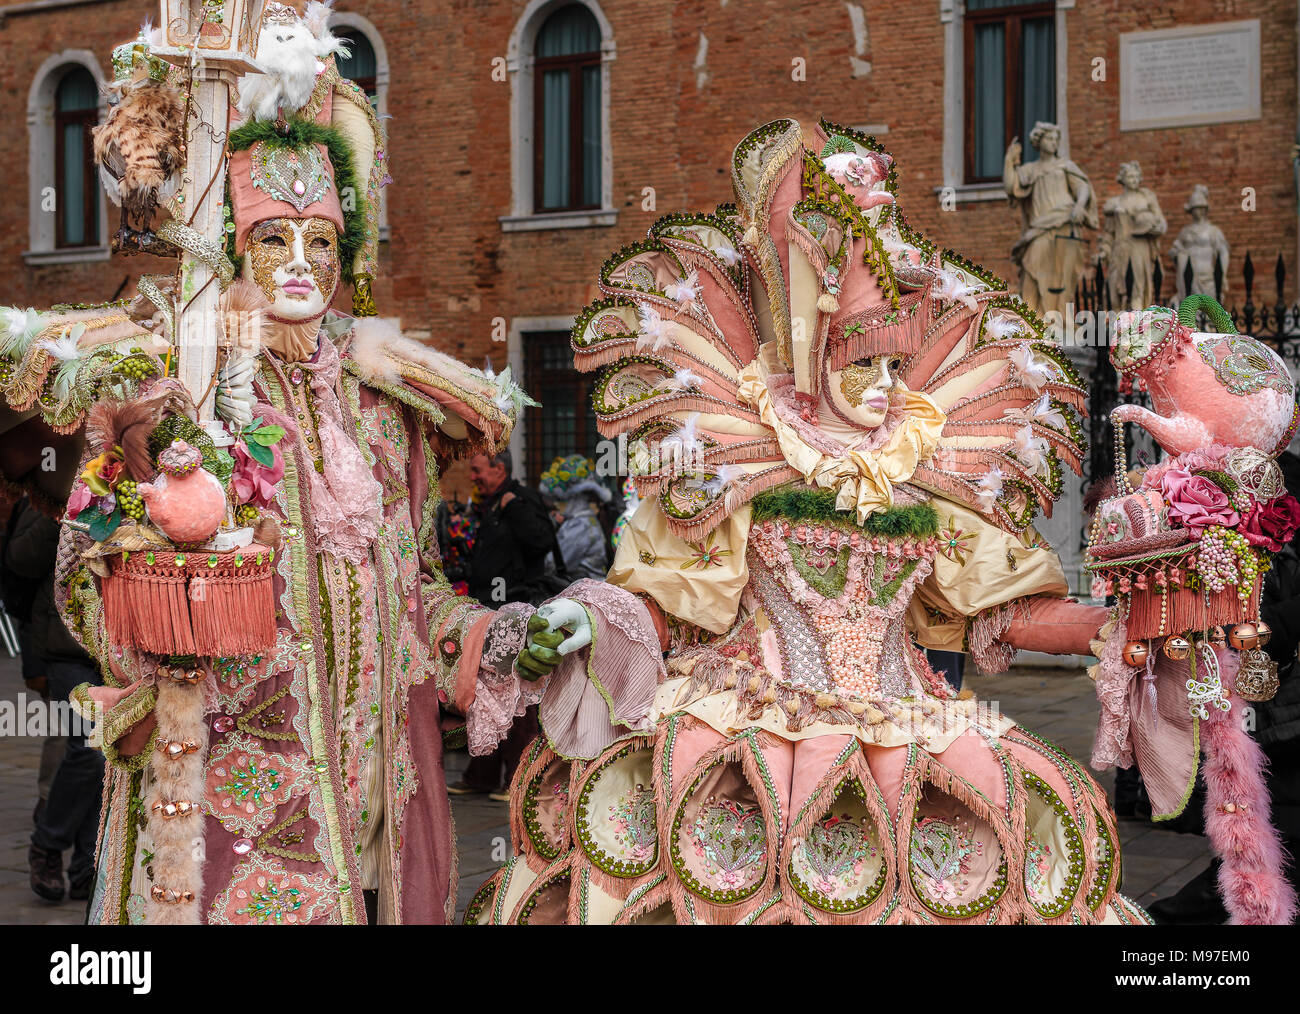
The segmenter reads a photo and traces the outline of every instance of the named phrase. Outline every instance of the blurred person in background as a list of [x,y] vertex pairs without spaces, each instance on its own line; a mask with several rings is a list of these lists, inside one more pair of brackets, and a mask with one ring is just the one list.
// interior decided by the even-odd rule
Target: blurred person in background
[[[30,886],[39,897],[51,902],[61,902],[66,894],[74,900],[88,900],[94,877],[94,852],[98,830],[104,767],[103,753],[88,745],[80,719],[75,719],[52,780],[45,806],[38,811],[29,849]],[[47,702],[66,704],[74,688],[83,683],[101,684],[99,671],[65,627],[54,602],[54,569],[60,530],[59,523],[24,502],[12,519],[3,554],[6,587],[25,583],[33,590],[23,643],[24,677],[29,686],[43,677]],[[71,848],[72,856],[64,882],[63,853]],[[59,710],[70,716],[72,712],[66,707]]]
[[552,519],[559,519],[556,537],[567,573],[571,580],[586,578],[603,581],[609,568],[608,540],[599,516],[599,506],[608,504],[613,498],[611,491],[598,479],[594,462],[584,456],[576,454],[554,460],[548,470],[541,476],[540,489],[543,497],[549,497],[556,503]]
[[[539,494],[512,477],[512,458],[507,450],[492,456],[479,454],[470,461],[470,473],[477,497],[476,528],[469,553],[466,580],[469,595],[493,609],[509,602],[527,602],[537,605],[563,590],[568,584],[551,519]],[[523,750],[538,735],[537,709],[534,705],[515,721],[505,739],[488,755],[471,758],[461,779],[447,787],[452,795],[488,794],[492,799],[506,800],[510,781]],[[549,552],[555,556],[555,572],[548,573],[545,561]]]

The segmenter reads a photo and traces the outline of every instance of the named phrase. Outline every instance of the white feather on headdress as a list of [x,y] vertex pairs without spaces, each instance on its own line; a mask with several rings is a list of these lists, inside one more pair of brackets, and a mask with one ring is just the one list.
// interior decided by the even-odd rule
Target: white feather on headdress
[[683,278],[665,286],[665,295],[684,309],[692,309],[701,297],[699,286],[698,270],[692,270]]
[[984,334],[990,341],[1001,341],[1026,333],[1026,329],[1022,320],[1002,315],[987,317],[984,324]]
[[63,401],[71,391],[82,353],[78,346],[78,342],[86,329],[84,324],[77,323],[56,338],[47,339],[41,342],[39,347],[44,349],[60,363],[56,370],[51,392],[57,401]]
[[721,494],[728,486],[732,486],[738,480],[744,477],[744,469],[737,465],[731,464],[723,464],[716,469],[716,474],[702,483],[701,488],[708,494],[710,498],[714,498]]
[[994,507],[998,498],[1002,493],[1004,485],[1004,477],[1000,468],[994,467],[991,471],[985,474],[976,486],[976,499],[983,510],[991,511]]
[[932,292],[937,299],[949,303],[960,302],[966,305],[970,310],[975,310],[977,306],[974,296],[983,290],[983,286],[976,284],[967,284],[958,273],[947,270],[939,272],[932,287]]
[[1050,448],[1045,438],[1035,435],[1028,424],[1017,431],[1013,439],[1015,455],[1020,462],[1033,473],[1044,476],[1050,474],[1049,458]]
[[637,309],[639,321],[638,334],[636,345],[637,350],[648,349],[652,352],[657,352],[671,344],[673,322],[662,317],[653,307],[646,305],[638,305]]
[[727,266],[734,266],[741,261],[741,254],[732,246],[728,243],[723,243],[712,250],[713,254]]
[[696,434],[700,413],[692,413],[679,428],[661,440],[658,446],[659,468],[662,469],[666,463],[672,471],[689,470],[694,468],[699,455],[703,453],[704,447]]
[[1021,383],[1030,388],[1036,393],[1040,392],[1046,383],[1056,379],[1056,366],[1051,360],[1036,353],[1028,343],[1023,343],[1010,350],[1008,357],[1012,369]]
[[1049,394],[1045,393],[1035,403],[1023,409],[1007,409],[1003,417],[1027,423],[1034,422],[1052,427],[1064,433],[1069,433],[1068,424],[1063,414],[1053,405]]
[[699,390],[703,382],[700,376],[688,368],[678,370],[671,376],[665,378],[655,385],[653,390],[657,392],[678,392],[694,390]]

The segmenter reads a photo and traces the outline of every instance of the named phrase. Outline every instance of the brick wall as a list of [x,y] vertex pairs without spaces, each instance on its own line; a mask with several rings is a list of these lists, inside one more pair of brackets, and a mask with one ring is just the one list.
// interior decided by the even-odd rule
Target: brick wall
[[[381,310],[469,362],[505,361],[505,347],[491,342],[492,318],[570,314],[593,296],[597,267],[616,245],[640,237],[657,214],[729,200],[728,154],[752,126],[778,115],[890,126],[884,139],[900,163],[903,203],[910,219],[931,236],[1006,275],[1020,222],[1003,201],[963,204],[945,213],[933,191],[942,184],[944,40],[938,1],[862,0],[870,42],[858,53],[847,8],[840,0],[604,1],[618,49],[611,68],[614,206],[620,211],[614,227],[504,234],[497,218],[511,212],[510,84],[493,80],[491,72],[526,4],[500,1],[339,0],[338,8],[365,14],[382,33],[393,81],[388,94],[394,186],[387,192],[392,240],[382,254],[386,276],[375,287]],[[1206,182],[1237,261],[1249,248],[1267,279],[1279,251],[1294,262],[1297,216],[1289,151],[1296,129],[1296,10],[1280,0],[1191,0],[1137,5],[1121,0],[1079,0],[1067,14],[1070,155],[1091,175],[1102,199],[1119,190],[1113,179],[1119,162],[1136,157],[1162,202],[1173,235],[1186,219],[1181,206],[1194,183]],[[158,268],[139,258],[63,267],[27,267],[27,98],[36,70],[50,54],[66,48],[92,49],[106,69],[111,46],[129,37],[156,5],[122,0],[5,18],[0,2],[0,126],[7,199],[0,203],[0,302],[46,305],[57,300],[107,298],[127,279]],[[1121,32],[1256,17],[1262,20],[1263,117],[1247,123],[1121,134],[1118,129],[1118,37]],[[1257,210],[1240,211],[1240,190],[1249,185],[1257,191]],[[1107,81],[1091,81],[1092,59],[1108,60]],[[641,211],[643,187],[655,187],[657,212]],[[806,59],[806,81],[791,80],[794,57]],[[871,61],[871,72],[854,77],[854,59]],[[709,42],[703,67],[696,66],[702,32]]]

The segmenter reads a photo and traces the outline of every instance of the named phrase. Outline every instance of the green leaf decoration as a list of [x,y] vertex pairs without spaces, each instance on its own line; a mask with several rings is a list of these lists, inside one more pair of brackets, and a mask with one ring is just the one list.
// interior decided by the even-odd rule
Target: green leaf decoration
[[273,453],[270,448],[259,443],[255,442],[246,442],[246,447],[248,455],[263,466],[269,468],[273,467],[274,461]]
[[264,447],[269,447],[279,442],[286,435],[284,430],[281,426],[271,425],[259,428],[248,435],[252,441]]
[[110,516],[99,510],[95,510],[92,514],[88,523],[88,531],[91,538],[97,542],[103,542],[112,536],[122,523],[122,511],[116,507]]

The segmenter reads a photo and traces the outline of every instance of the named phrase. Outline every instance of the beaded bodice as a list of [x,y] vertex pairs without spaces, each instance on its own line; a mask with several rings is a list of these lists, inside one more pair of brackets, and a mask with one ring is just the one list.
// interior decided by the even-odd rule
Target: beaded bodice
[[846,693],[867,700],[897,700],[925,691],[912,656],[916,653],[906,630],[906,609],[916,586],[929,575],[938,545],[936,539],[872,535],[854,526],[772,519],[758,522],[751,528],[748,551],[750,605],[763,641],[766,666],[792,685],[828,692]]

